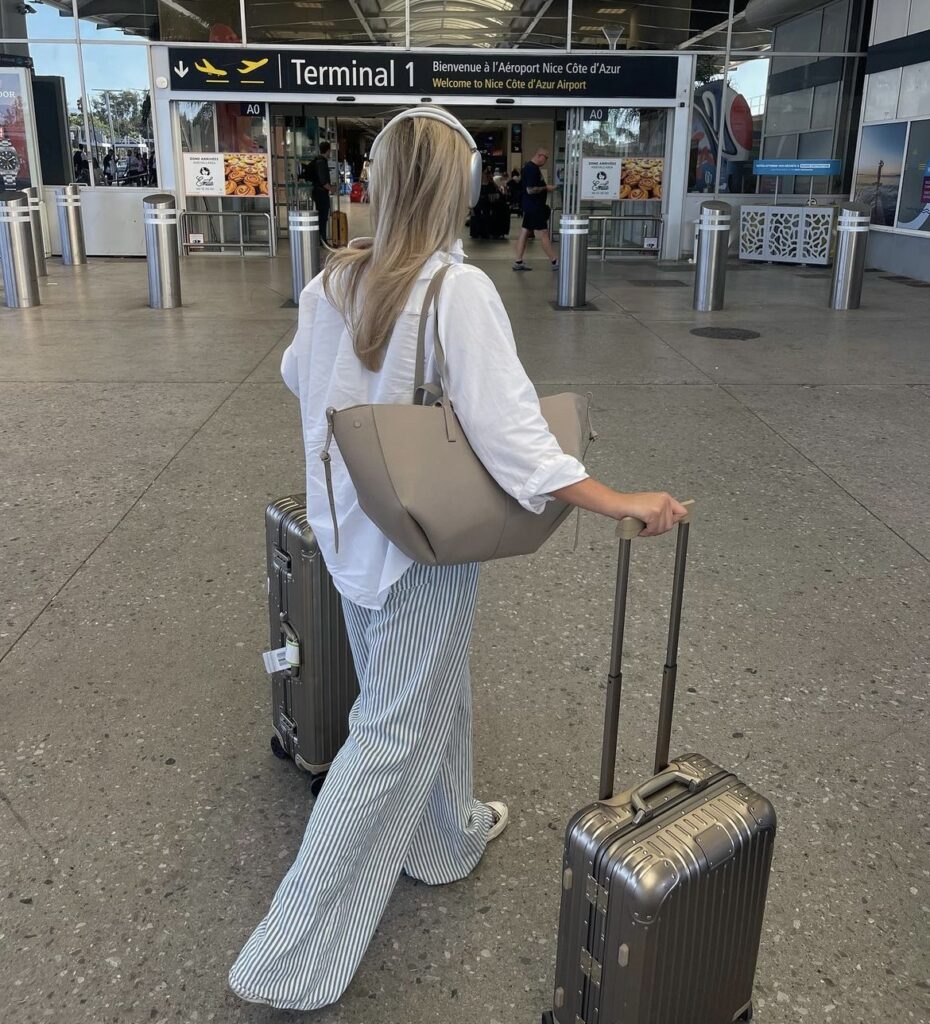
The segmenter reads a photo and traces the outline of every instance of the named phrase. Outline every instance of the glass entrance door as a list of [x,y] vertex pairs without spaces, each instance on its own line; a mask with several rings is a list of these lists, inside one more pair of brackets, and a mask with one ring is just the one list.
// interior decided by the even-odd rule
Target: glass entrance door
[[667,178],[668,110],[664,108],[608,107],[586,111],[587,119],[581,121],[581,139],[578,212],[589,218],[589,246],[603,258],[629,253],[658,254],[661,244]]

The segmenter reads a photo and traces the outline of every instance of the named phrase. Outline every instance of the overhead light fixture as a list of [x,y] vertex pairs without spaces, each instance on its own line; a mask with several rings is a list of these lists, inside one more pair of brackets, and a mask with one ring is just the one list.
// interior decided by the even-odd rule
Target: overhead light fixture
[[597,13],[605,15],[620,15],[627,12],[627,8],[613,7],[609,7],[605,8],[600,8]]
[[625,30],[624,27],[609,27],[604,26],[602,29],[603,33],[607,40],[610,50],[615,51],[618,43]]

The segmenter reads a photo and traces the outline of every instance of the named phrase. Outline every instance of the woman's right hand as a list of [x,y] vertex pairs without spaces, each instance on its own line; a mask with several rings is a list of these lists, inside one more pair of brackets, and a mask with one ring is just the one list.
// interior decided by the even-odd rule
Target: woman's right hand
[[639,536],[657,536],[668,531],[687,514],[687,509],[667,492],[636,492],[619,495],[622,514],[614,517],[619,519],[628,516],[632,516],[646,523],[646,527]]

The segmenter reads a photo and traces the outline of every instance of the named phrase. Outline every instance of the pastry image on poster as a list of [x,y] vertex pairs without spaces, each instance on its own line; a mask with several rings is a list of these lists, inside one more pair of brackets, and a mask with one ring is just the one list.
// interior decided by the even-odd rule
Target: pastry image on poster
[[225,196],[238,198],[268,197],[268,176],[266,155],[253,153],[225,153],[224,158]]
[[620,183],[620,199],[633,201],[658,200],[662,199],[662,179],[664,164],[664,157],[631,157],[623,158]]

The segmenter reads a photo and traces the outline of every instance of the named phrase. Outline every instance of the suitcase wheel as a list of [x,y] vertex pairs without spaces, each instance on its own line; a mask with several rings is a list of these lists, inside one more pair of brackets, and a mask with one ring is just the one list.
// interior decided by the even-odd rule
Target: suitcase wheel
[[271,751],[277,758],[286,760],[289,756],[288,753],[282,744],[279,738],[276,734],[271,735],[270,743]]
[[750,1022],[753,1018],[753,1008],[751,1003],[738,1019],[739,1021],[746,1022]]
[[326,772],[310,776],[310,786],[311,794],[316,798],[319,794],[325,781]]
[[541,1020],[541,1024],[554,1024],[554,1019],[553,1015],[551,1011],[545,1011],[542,1015]]

